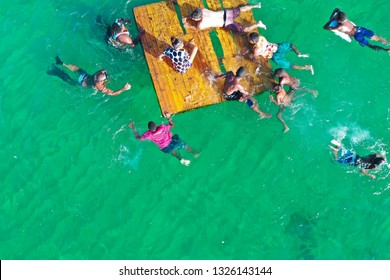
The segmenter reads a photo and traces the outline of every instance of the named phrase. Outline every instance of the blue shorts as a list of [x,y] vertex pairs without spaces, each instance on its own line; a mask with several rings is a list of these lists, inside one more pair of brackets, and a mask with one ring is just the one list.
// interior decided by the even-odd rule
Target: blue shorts
[[86,71],[85,73],[85,71],[80,69],[81,70],[76,71],[78,72],[77,74],[79,75],[77,79],[77,82],[80,83],[78,84],[82,86],[82,84],[84,80],[84,78],[88,75]]
[[365,37],[370,38],[371,38],[375,35],[374,32],[363,27],[357,27],[356,31],[354,35],[355,40],[361,44],[363,46],[367,46],[369,43]]
[[355,153],[350,150],[348,150],[340,149],[338,152],[338,158],[337,162],[348,165],[355,166],[357,165],[357,161],[358,157]]
[[171,141],[168,146],[160,150],[163,151],[165,153],[173,153],[171,152],[175,149],[179,150],[183,148],[185,148],[186,144],[183,140],[181,140],[177,134],[174,134],[171,140]]
[[253,101],[251,99],[247,98],[245,102],[251,109],[254,105]]
[[286,53],[293,50],[291,46],[291,43],[279,43],[278,46],[277,50],[274,54],[272,58],[273,61],[280,67],[286,69],[291,69],[292,65],[291,62],[287,61],[285,55],[286,57]]

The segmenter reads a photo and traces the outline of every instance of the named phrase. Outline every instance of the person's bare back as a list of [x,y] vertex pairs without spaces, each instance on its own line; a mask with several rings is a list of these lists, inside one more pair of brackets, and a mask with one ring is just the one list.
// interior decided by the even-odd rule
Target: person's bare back
[[201,10],[202,14],[202,18],[200,22],[198,24],[198,29],[203,29],[217,27],[223,27],[224,25],[224,11],[213,11],[202,8]]
[[229,95],[236,91],[239,91],[243,93],[247,93],[246,92],[241,85],[240,86],[239,80],[232,71],[230,71],[226,73],[226,76],[224,86],[224,94]]

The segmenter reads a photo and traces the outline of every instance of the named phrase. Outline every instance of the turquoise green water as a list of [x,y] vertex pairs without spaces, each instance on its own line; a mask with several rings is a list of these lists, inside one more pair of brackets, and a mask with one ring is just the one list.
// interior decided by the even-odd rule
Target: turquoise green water
[[[304,53],[311,53],[309,58],[288,57],[296,64],[313,63],[316,72],[313,77],[306,71],[289,71],[306,86],[320,91],[317,98],[306,95],[297,99],[292,109],[284,114],[291,131],[284,135],[278,119],[257,120],[256,115],[244,105],[232,102],[207,107],[175,116],[175,132],[203,154],[188,167],[181,166],[174,158],[160,152],[154,144],[136,140],[127,126],[128,121],[134,121],[141,132],[145,129],[149,120],[163,121],[141,46],[122,53],[107,47],[103,40],[104,30],[94,23],[99,13],[105,22],[111,22],[117,17],[133,17],[132,8],[154,1],[58,1],[26,1],[22,3],[4,0],[0,12],[2,43],[0,47],[1,64],[0,97],[0,259],[390,259],[390,197],[389,166],[385,164],[375,171],[376,181],[361,175],[357,169],[341,166],[332,162],[328,144],[332,138],[343,139],[343,143],[363,155],[373,152],[388,153],[390,139],[389,78],[390,56],[386,53],[377,53],[354,42],[348,43],[321,28],[336,5],[346,11],[353,21],[390,39],[390,32],[387,27],[389,3],[385,0],[352,2],[324,1],[263,1],[262,9],[254,11],[255,18],[263,21],[269,27],[263,33],[270,42],[292,41]],[[131,90],[115,97],[104,96],[91,90],[70,86],[59,79],[46,74],[57,53],[67,62],[76,64],[91,72],[105,67],[111,75],[110,88],[118,89],[127,81],[133,85]],[[256,97],[263,109],[276,115],[277,109],[264,94]],[[136,30],[133,24],[130,31],[135,34]]]

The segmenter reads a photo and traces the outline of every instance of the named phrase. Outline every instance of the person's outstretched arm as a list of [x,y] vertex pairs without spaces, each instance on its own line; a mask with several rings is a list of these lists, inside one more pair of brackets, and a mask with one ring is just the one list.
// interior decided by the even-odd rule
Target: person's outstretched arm
[[361,172],[365,175],[373,179],[375,179],[375,176],[371,174],[368,173],[368,169],[361,169]]
[[174,126],[174,125],[173,121],[169,112],[164,112],[164,115],[167,119],[169,123],[169,124],[171,127],[172,129]]
[[137,139],[140,139],[141,136],[140,135],[135,128],[135,126],[133,122],[130,122],[128,125],[133,131],[134,134]]
[[218,75],[217,73],[214,77],[217,79],[221,78],[226,77],[226,74],[228,73],[224,73],[222,74],[221,74]]
[[100,88],[96,88],[100,91],[106,94],[111,96],[115,96],[120,94],[125,91],[130,89],[131,87],[132,86],[128,83],[126,83],[120,90],[116,91],[114,91],[110,89],[105,86]]

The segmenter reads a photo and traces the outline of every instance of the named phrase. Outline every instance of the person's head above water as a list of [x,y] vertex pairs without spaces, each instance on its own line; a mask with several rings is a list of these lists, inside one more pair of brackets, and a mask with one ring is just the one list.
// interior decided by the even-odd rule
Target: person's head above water
[[254,32],[250,33],[248,37],[249,37],[249,43],[252,44],[256,44],[259,40],[260,36],[257,32]]
[[339,21],[342,22],[346,21],[347,20],[347,16],[346,15],[344,12],[340,11],[338,17],[339,15]]
[[274,72],[274,76],[276,77],[280,77],[285,75],[286,73],[284,69],[280,68],[276,69]]
[[152,121],[151,120],[148,124],[148,130],[152,132],[155,132],[157,128],[157,125]]
[[278,85],[275,85],[273,88],[274,92],[277,93],[281,91],[282,90],[282,86]]
[[193,11],[190,16],[191,16],[191,19],[195,21],[200,21],[202,18],[202,14],[201,9],[197,9]]
[[369,164],[370,164],[367,169],[374,169],[379,165],[385,161],[385,158],[383,156],[376,154],[375,155],[368,157],[369,158],[365,161]]
[[111,27],[111,31],[113,34],[116,33],[120,33],[122,30],[122,24],[117,23],[119,22],[114,22]]
[[106,70],[102,69],[103,70],[99,70],[94,76],[95,76],[95,82],[105,82],[108,78],[108,73],[107,75]]
[[183,44],[182,40],[181,40],[178,38],[176,38],[172,36],[171,39],[172,46],[176,49],[181,47]]
[[245,69],[242,65],[241,68],[240,66],[236,72],[236,77],[241,78],[244,76],[245,72]]

